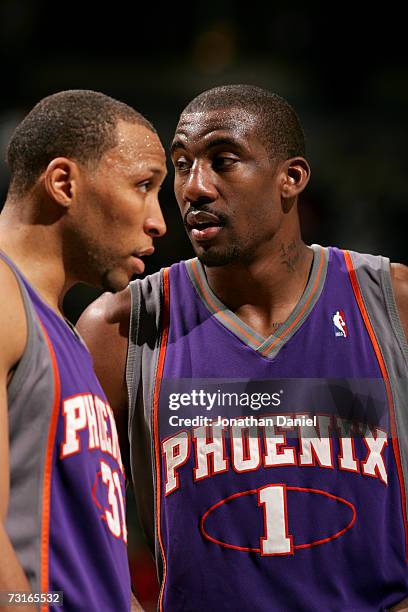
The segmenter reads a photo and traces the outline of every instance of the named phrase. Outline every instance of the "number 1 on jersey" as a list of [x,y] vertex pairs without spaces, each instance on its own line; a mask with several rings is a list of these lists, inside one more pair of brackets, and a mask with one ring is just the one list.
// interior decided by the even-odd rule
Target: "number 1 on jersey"
[[264,522],[264,537],[260,538],[260,552],[262,556],[281,555],[285,555],[293,553],[293,538],[288,532],[286,486],[282,484],[270,484],[258,490],[258,505],[263,506]]

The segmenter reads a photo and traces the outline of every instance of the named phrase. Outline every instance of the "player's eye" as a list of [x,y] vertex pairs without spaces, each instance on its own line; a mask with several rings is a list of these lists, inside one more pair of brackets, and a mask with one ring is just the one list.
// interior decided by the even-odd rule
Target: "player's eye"
[[137,188],[144,193],[147,193],[149,190],[151,186],[151,181],[147,180],[140,183],[138,183]]
[[181,171],[185,170],[189,168],[190,164],[187,159],[183,156],[180,157],[174,160],[174,166],[177,171]]
[[213,160],[212,165],[214,169],[219,170],[226,169],[232,167],[238,160],[237,158],[230,155],[217,155]]

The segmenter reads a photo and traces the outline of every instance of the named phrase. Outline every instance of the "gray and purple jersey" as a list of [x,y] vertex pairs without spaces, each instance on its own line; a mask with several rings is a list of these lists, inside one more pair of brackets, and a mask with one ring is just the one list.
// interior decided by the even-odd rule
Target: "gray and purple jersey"
[[[313,245],[314,259],[306,289],[290,317],[265,339],[217,299],[208,284],[204,268],[196,258],[132,284],[132,313],[127,373],[130,396],[130,435],[135,455],[141,427],[150,434],[153,472],[157,560],[161,583],[159,608],[165,610],[297,611],[328,610],[332,612],[385,610],[408,596],[406,502],[408,411],[407,400],[408,346],[397,314],[387,259]],[[135,416],[142,395],[144,424]],[[138,465],[133,466],[136,494]],[[141,380],[143,393],[136,394]]]
[[[10,498],[7,519],[7,530],[18,557],[34,592],[63,591],[63,609],[69,611],[126,611],[130,609],[130,582],[126,543],[127,535],[125,519],[125,479],[113,414],[94,373],[91,356],[76,331],[43,301],[9,259],[1,254],[2,259],[13,269],[20,286],[26,313],[28,333],[26,348],[8,388],[10,452]],[[40,610],[62,609],[44,606]]]

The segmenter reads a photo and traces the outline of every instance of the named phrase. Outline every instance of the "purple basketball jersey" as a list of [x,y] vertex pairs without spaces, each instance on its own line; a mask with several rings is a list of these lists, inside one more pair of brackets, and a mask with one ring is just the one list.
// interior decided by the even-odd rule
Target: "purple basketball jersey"
[[[408,596],[405,493],[395,413],[396,384],[390,376],[361,295],[350,255],[333,248],[314,247],[314,262],[306,290],[290,318],[268,338],[264,338],[235,316],[210,290],[203,268],[197,259],[174,265],[163,274],[164,300],[162,308],[160,348],[156,362],[151,421],[156,471],[157,538],[162,581],[159,609],[200,611],[215,610],[309,610],[352,611],[384,610]],[[396,354],[399,350],[389,323],[389,333]],[[149,384],[142,370],[144,386]]]
[[[126,543],[127,535],[125,517],[125,479],[113,414],[94,372],[90,354],[75,330],[63,320],[44,302],[13,265],[21,286],[28,320],[28,339],[25,353],[17,369],[9,390],[11,475],[11,489],[8,529],[14,546],[34,591],[63,591],[63,610],[126,611],[130,609],[130,582]],[[62,609],[44,605],[42,609]]]

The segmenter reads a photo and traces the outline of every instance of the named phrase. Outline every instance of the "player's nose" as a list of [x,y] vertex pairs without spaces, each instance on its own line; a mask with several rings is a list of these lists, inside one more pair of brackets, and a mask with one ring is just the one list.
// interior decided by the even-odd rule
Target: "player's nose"
[[145,233],[153,238],[157,238],[163,236],[166,232],[166,224],[162,212],[158,198],[155,197],[150,200],[147,212],[147,214],[145,219],[144,226]]
[[184,184],[182,196],[185,203],[192,203],[200,201],[208,201],[210,202],[216,199],[217,195],[217,191],[213,179],[211,170],[206,164],[196,160],[192,166]]

